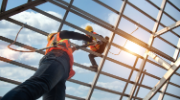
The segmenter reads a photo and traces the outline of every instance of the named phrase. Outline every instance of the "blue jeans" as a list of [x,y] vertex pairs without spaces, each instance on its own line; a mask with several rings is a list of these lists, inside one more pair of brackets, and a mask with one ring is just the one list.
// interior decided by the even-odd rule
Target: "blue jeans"
[[65,100],[65,90],[66,88],[65,83],[69,75],[70,66],[69,61],[69,57],[67,53],[61,50],[53,50],[43,57],[40,61],[38,70],[36,71],[34,75],[24,82],[7,93],[1,100],[33,100],[37,99],[43,95],[43,100]]

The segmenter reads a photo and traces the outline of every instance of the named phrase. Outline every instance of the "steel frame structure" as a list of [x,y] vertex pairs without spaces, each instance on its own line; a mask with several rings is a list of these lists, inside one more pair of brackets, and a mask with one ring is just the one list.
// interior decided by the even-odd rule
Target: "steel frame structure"
[[[95,89],[104,91],[115,94],[120,95],[120,100],[124,97],[126,97],[130,100],[132,99],[145,100],[150,100],[158,91],[160,94],[158,100],[163,100],[164,95],[171,96],[180,100],[180,96],[170,93],[166,92],[167,87],[169,84],[174,86],[180,88],[180,84],[176,84],[170,81],[171,76],[174,74],[180,77],[180,74],[175,71],[180,67],[180,58],[178,59],[179,52],[180,46],[180,35],[172,30],[173,29],[180,26],[180,22],[174,18],[165,11],[166,4],[168,3],[180,12],[180,9],[173,4],[170,0],[162,0],[161,8],[149,0],[145,0],[154,7],[159,10],[156,20],[151,16],[127,0],[123,0],[120,11],[116,10],[99,0],[92,0],[101,6],[105,7],[113,12],[118,15],[115,25],[112,25],[84,11],[73,5],[73,0],[68,3],[62,0],[27,0],[27,3],[6,11],[6,6],[9,0],[3,0],[1,8],[0,20],[5,20],[16,24],[21,26],[23,23],[11,18],[10,17],[28,9],[31,9],[37,12],[57,21],[61,23],[57,31],[61,31],[63,24],[67,25],[81,31],[87,34],[95,37],[103,41],[107,42],[106,40],[100,37],[88,32],[81,28],[71,23],[66,21],[69,12],[73,13],[92,22],[105,28],[112,32],[109,40],[108,45],[103,55],[89,50],[84,48],[82,50],[93,54],[97,56],[102,58],[97,71],[86,66],[79,64],[75,62],[74,65],[84,69],[92,71],[96,73],[92,84],[85,83],[77,80],[72,79],[68,80],[68,81],[85,86],[90,87],[89,93],[86,98],[79,97],[71,95],[66,94],[66,97],[74,99],[83,100],[90,100]],[[138,39],[118,28],[121,21],[121,17],[135,24],[140,25],[138,26],[151,34],[148,44]],[[128,5],[132,7],[150,19],[155,22],[154,26],[152,31],[125,15],[123,13],[125,9],[126,5]],[[126,82],[123,92],[120,92],[104,88],[96,85],[100,74],[107,76]],[[111,46],[116,47],[133,55],[136,56],[136,59],[133,66],[130,66],[124,63],[111,58],[106,56],[108,53]],[[105,60],[107,60],[125,67],[131,69],[128,79],[123,78],[103,71],[102,70]],[[131,51],[113,42],[115,35],[121,36],[147,49],[147,52],[142,56]],[[62,19],[47,13],[35,7],[45,2],[49,2],[60,7],[66,11]],[[153,42],[155,38],[158,38],[166,43],[171,46],[175,48],[174,56],[172,57],[161,51],[153,47],[152,46]],[[149,73],[144,70],[145,65],[147,62],[152,64],[163,69],[167,70],[166,74],[162,78]],[[37,70],[37,68],[14,61],[0,56],[0,60],[8,63],[12,64],[35,71]],[[159,36],[166,33],[166,32],[170,32],[179,38],[177,46],[171,43],[167,40]],[[154,88],[142,84],[145,75],[157,79],[159,81]],[[161,21],[162,16],[163,14],[167,15],[171,19],[174,21],[174,24],[169,26],[165,26]],[[46,36],[50,33],[44,31],[28,25],[24,25],[24,27],[39,33]],[[143,98],[137,97],[138,92],[141,87],[151,91]],[[18,85],[22,82],[20,82],[2,77],[0,77],[0,81],[2,81]],[[26,45],[22,43],[16,42],[15,45],[23,47],[30,50],[35,50],[36,48]],[[0,36],[0,40],[10,43],[14,41],[6,37]],[[133,85],[130,94],[126,94],[125,92],[129,83]],[[138,71],[135,82],[130,80],[134,71]],[[140,68],[135,67],[139,59],[142,59],[142,62]],[[170,60],[173,63],[169,64],[162,59]],[[158,31],[157,30],[160,24],[163,28],[162,30]],[[149,56],[153,58],[157,63],[152,61],[148,59]],[[44,55],[44,51],[36,52]],[[163,86],[162,90],[159,89]]]

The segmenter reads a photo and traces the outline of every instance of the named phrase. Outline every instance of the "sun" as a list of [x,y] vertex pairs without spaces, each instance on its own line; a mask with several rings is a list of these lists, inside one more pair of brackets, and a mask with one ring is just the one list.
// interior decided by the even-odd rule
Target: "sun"
[[126,48],[131,51],[137,53],[141,52],[140,51],[140,49],[139,45],[136,44],[130,41],[129,40],[125,46],[125,48]]

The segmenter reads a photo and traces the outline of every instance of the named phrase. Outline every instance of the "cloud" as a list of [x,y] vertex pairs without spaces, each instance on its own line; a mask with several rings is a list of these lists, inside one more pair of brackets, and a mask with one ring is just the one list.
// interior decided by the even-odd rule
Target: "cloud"
[[[56,21],[38,13],[25,11],[10,17],[12,18],[37,28],[49,33],[54,32],[56,32],[60,24],[60,23]],[[15,60],[24,64],[27,64],[33,66],[33,67],[38,66],[37,64],[43,55],[36,53],[22,53],[13,51],[6,48],[7,44],[3,42],[3,46],[1,43],[0,48],[0,56],[5,57],[12,60]],[[30,30],[26,28],[23,28],[18,37],[17,41],[34,47],[39,48],[45,47],[47,43],[46,36]],[[0,76],[5,77],[19,81],[23,82],[25,80],[29,78],[34,72],[20,67],[14,67],[8,66],[10,67],[0,67]],[[3,21],[0,21],[0,29],[1,33],[0,35],[10,39],[14,40],[17,32],[18,32],[21,27],[21,26],[16,25],[5,20],[1,20]],[[86,24],[79,26],[84,29],[86,25],[90,25],[93,27],[94,31],[101,35],[106,36],[110,36],[110,31],[98,25],[91,23],[84,23]],[[71,87],[67,86],[67,91],[71,91],[75,93],[80,95],[84,93],[84,91],[88,91],[89,87],[81,86],[77,87]],[[98,82],[97,85],[111,89],[121,89],[120,87],[120,83],[116,82],[112,82],[108,83]],[[89,71],[82,69],[78,67],[74,67],[75,71],[78,73],[88,73]],[[109,23],[113,24],[114,23],[115,15],[111,14],[109,14],[109,18],[108,19]],[[60,18],[62,18],[63,17],[59,14],[51,11],[47,11],[47,12]],[[81,41],[77,41],[73,40],[73,42],[79,44],[83,43]],[[83,65],[89,66],[92,64],[88,63],[83,63]],[[24,49],[20,47],[12,46],[18,49]],[[2,87],[6,84],[2,83],[4,84],[0,84],[0,87]],[[73,31],[79,32],[81,32],[77,30]]]
[[[19,21],[23,23],[27,23],[29,25],[44,31],[48,33],[55,32],[57,31],[60,24],[56,21],[41,14],[33,12],[29,12],[25,11],[10,17],[12,18]],[[30,30],[24,27],[19,34],[17,41],[30,45],[37,45],[41,47],[42,47],[46,46],[47,42],[46,40],[46,36],[45,36],[41,34]],[[3,21],[0,21],[0,30],[2,34],[1,35],[5,37],[7,37],[14,40],[17,32],[18,32],[21,27],[13,23],[9,22],[5,20],[1,20]],[[59,14],[51,11],[48,11],[46,12],[56,16],[60,18],[62,18],[62,15]]]
[[76,91],[76,88],[72,87],[68,87],[67,86],[66,91]]
[[67,86],[66,90],[68,94],[70,93],[74,95],[85,95],[83,94],[89,90],[89,87],[88,87],[81,85],[77,87]]
[[108,20],[110,24],[114,25],[117,19],[118,15],[114,13],[110,13],[109,15],[108,13]]
[[118,91],[123,89],[123,84],[121,82],[117,81],[112,81],[114,82],[97,82],[97,86],[103,87],[106,88],[113,90],[118,90]]
[[[59,22],[54,20],[39,13],[33,12],[29,12],[25,11],[23,12],[22,12],[14,16],[11,17],[15,19],[16,19],[24,23],[28,23],[27,24],[35,27],[48,32],[57,31],[57,30],[59,26]],[[62,18],[62,15],[59,14],[55,12],[49,11],[45,11],[50,14],[51,14],[60,18]]]
[[[0,76],[3,77],[14,80],[21,82],[25,81],[27,79],[31,76],[33,75],[34,71],[29,70],[24,68],[18,67],[0,67]],[[6,82],[2,83],[0,82],[1,83],[0,86],[1,87],[7,86],[11,86],[13,84],[4,83]]]
[[[57,30],[60,23],[47,17],[41,14],[33,12],[29,12],[25,11],[10,17],[24,23],[26,22],[29,25],[50,33]],[[22,53],[14,51],[11,50],[7,48],[7,43],[2,42],[2,43],[0,46],[0,56],[13,60],[19,61],[25,63],[32,65],[37,65],[37,63],[43,55],[34,53]],[[36,32],[30,30],[26,28],[23,28],[20,32],[16,41],[27,45],[32,46],[38,49],[45,47],[47,43],[47,37],[43,35]],[[14,40],[17,33],[21,27],[5,20],[1,20],[3,21],[0,21],[0,26],[1,36]],[[59,14],[51,11],[47,11],[47,12],[60,18],[62,18],[62,15]],[[25,49],[16,46],[12,46],[13,48],[25,50]]]

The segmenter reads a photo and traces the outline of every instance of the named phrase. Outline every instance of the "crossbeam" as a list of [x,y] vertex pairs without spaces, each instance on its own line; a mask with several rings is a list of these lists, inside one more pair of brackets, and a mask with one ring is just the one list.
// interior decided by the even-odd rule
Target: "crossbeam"
[[41,4],[46,2],[46,0],[37,0],[33,1],[29,3],[24,4],[14,8],[7,11],[4,11],[4,12],[0,14],[0,20],[4,19],[19,13],[33,7]]
[[159,36],[177,27],[180,26],[180,20],[175,23],[171,25],[166,27],[155,33],[155,37]]
[[169,68],[169,69],[165,74],[155,86],[146,96],[146,97],[142,99],[145,100],[150,100],[158,91],[169,79],[176,71],[180,66],[180,56],[177,61],[173,64],[171,68]]
[[171,65],[162,59],[152,52],[147,50],[146,53],[152,58],[156,61],[162,66],[166,69],[168,69],[172,66]]

